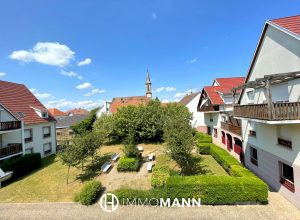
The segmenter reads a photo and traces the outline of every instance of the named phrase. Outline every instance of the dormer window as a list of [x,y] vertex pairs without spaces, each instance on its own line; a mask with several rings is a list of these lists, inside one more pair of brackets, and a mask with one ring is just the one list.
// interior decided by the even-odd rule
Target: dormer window
[[48,112],[42,112],[42,116],[41,114],[42,118],[48,118]]

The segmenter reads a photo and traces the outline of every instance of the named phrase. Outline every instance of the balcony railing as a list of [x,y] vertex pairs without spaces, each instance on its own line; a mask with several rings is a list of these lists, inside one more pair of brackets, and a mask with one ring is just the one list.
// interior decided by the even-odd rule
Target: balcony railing
[[203,106],[199,108],[199,111],[202,112],[219,111],[219,106],[216,106],[210,105],[208,106]]
[[12,144],[8,144],[8,146],[6,147],[0,148],[0,158],[6,157],[12,155],[17,154],[22,152],[22,144],[18,143],[14,143]]
[[241,127],[239,126],[234,125],[229,123],[221,122],[221,128],[228,131],[240,136],[241,136]]
[[288,189],[293,192],[295,192],[295,188],[294,183],[287,179],[281,176],[280,179],[280,183]]
[[256,104],[244,105],[234,106],[234,116],[237,117],[250,118],[266,120],[299,120],[300,118],[300,102],[281,102],[279,103],[272,103],[272,109],[270,110],[268,109],[268,105],[266,104]]
[[5,131],[9,130],[20,129],[21,127],[21,121],[9,121],[5,122],[0,122],[0,131]]

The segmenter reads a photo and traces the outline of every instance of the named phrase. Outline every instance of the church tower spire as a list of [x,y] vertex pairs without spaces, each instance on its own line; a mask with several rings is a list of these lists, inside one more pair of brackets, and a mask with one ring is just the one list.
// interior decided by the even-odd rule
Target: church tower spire
[[147,68],[146,83],[145,81],[146,89],[146,97],[148,98],[152,98],[152,85],[149,72]]

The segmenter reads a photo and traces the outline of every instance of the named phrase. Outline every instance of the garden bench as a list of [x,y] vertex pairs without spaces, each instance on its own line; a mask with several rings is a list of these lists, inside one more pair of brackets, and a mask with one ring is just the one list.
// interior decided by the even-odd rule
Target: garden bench
[[153,171],[152,170],[153,165],[152,162],[149,162],[147,165],[147,171],[149,172]]
[[154,159],[154,154],[152,153],[148,155],[148,161],[153,161]]
[[6,172],[4,172],[0,167],[0,189],[1,187],[1,183],[6,180],[10,179],[12,177],[13,173],[12,171]]
[[120,155],[121,154],[115,154],[117,153],[113,154],[111,157],[111,160],[115,162],[116,161],[119,159]]
[[101,167],[101,171],[105,173],[109,172],[108,171],[112,166],[113,165],[109,162],[104,163]]
[[137,146],[137,148],[139,151],[143,151],[143,147],[141,146]]

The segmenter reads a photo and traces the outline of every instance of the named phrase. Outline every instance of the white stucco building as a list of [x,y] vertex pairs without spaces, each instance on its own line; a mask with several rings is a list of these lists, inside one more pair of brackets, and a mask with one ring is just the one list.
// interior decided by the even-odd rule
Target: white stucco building
[[42,157],[55,153],[56,153],[56,143],[55,120],[48,112],[48,111],[39,101],[24,85],[20,84],[3,81],[0,81],[0,160],[8,159],[17,155],[22,155],[28,153],[40,153]]
[[179,102],[181,104],[185,105],[189,110],[192,114],[193,118],[191,122],[191,125],[195,128],[201,127],[205,126],[204,121],[204,116],[203,112],[198,112],[197,109],[198,103],[200,98],[200,94],[199,92],[197,93],[191,93],[184,96]]
[[240,119],[242,126],[243,149],[245,156],[245,165],[253,171],[270,185],[274,190],[278,191],[299,208],[300,208],[300,16],[294,16],[285,18],[272,20],[266,22],[247,76],[245,85],[236,89],[243,89],[239,101],[239,105],[234,107],[234,114],[235,118]]

